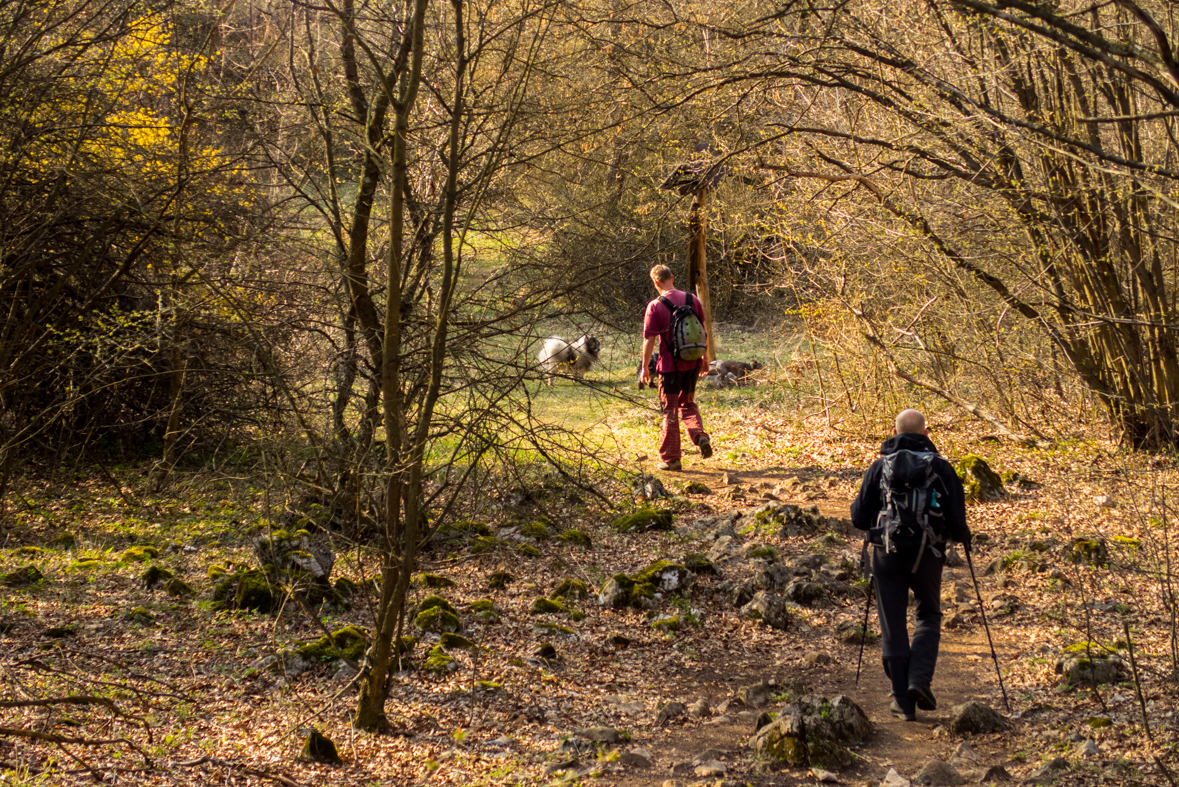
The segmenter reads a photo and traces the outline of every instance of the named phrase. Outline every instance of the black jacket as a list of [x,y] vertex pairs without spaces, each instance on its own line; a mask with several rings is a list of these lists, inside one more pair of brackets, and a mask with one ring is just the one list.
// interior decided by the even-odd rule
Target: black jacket
[[[944,506],[944,521],[947,535],[952,541],[965,542],[970,532],[966,522],[965,497],[963,486],[950,462],[939,456],[934,461],[934,470],[943,484],[947,502]],[[851,520],[857,529],[867,531],[875,527],[883,504],[880,487],[883,460],[877,459],[865,473],[858,495],[851,505]],[[892,436],[882,444],[880,454],[884,456],[903,449],[912,451],[933,452],[938,451],[929,438],[922,434],[906,433]]]

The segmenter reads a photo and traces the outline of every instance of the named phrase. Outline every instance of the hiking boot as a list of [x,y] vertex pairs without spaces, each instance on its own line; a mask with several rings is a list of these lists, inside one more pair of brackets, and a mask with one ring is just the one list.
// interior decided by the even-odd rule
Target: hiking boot
[[914,701],[917,708],[924,710],[931,711],[937,709],[937,702],[929,687],[909,686],[907,692],[910,699]]
[[895,699],[890,704],[890,712],[893,716],[906,721],[916,721],[915,711],[907,711],[901,707]]
[[682,471],[682,465],[680,460],[672,460],[665,462],[661,462],[656,465],[657,469],[663,471]]
[[710,439],[707,435],[704,435],[699,438],[698,445],[702,458],[707,459],[712,456],[713,452]]

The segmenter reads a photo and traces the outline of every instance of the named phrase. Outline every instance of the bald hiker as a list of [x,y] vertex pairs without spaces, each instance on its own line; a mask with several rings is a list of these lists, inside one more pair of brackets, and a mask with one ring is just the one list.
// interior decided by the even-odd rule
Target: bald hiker
[[[909,721],[916,720],[916,710],[936,710],[937,703],[931,688],[939,649],[942,618],[941,607],[941,582],[948,540],[960,542],[969,550],[972,536],[966,521],[964,489],[952,465],[938,453],[930,437],[923,413],[908,408],[896,416],[894,434],[881,445],[880,455],[866,471],[858,494],[850,509],[853,526],[866,532],[864,550],[872,546],[871,567],[881,631],[883,668],[892,685],[891,714]],[[909,591],[916,597],[916,623],[910,640],[907,615]]]

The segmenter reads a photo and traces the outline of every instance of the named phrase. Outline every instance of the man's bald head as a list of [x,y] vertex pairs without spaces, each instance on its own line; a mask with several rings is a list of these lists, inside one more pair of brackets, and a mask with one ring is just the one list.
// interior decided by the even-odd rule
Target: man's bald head
[[913,409],[906,409],[897,415],[895,422],[895,432],[898,434],[924,434],[926,431],[926,421],[924,416],[920,411]]

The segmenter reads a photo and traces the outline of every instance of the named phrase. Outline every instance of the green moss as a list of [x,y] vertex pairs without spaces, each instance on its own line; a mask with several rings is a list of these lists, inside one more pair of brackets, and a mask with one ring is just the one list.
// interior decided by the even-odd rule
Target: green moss
[[162,567],[157,564],[153,564],[142,573],[140,578],[144,588],[150,590],[174,576],[170,571]]
[[483,554],[493,549],[502,543],[499,539],[492,536],[480,536],[473,539],[469,549],[472,554]]
[[541,621],[534,624],[533,628],[534,632],[551,636],[576,636],[575,629],[555,623],[546,621]]
[[530,614],[551,614],[564,613],[568,611],[564,605],[558,602],[543,597],[535,600],[530,609]]
[[439,606],[434,606],[423,610],[415,617],[415,625],[424,631],[443,632],[457,632],[462,629],[461,622],[456,613]]
[[1107,717],[1094,716],[1089,718],[1087,721],[1088,726],[1094,729],[1101,729],[1113,726],[1113,720]]
[[418,576],[419,581],[427,587],[434,589],[445,589],[455,587],[455,583],[451,580],[443,576],[432,573],[425,573]]
[[777,553],[774,547],[767,545],[758,545],[753,547],[748,551],[747,556],[750,559],[760,559],[772,562],[777,559]]
[[586,598],[589,594],[588,588],[585,582],[579,579],[573,578],[565,578],[550,594],[550,598]]
[[226,567],[219,564],[210,564],[207,568],[207,578],[215,582],[231,573]]
[[361,591],[361,585],[350,579],[345,577],[338,577],[333,584],[333,589],[341,598],[349,600],[358,595]]
[[653,531],[673,530],[674,512],[667,510],[662,510],[651,508],[642,508],[633,513],[621,516],[612,521],[610,525],[619,533],[639,533]]
[[1109,550],[1103,538],[1075,538],[1070,543],[1067,553],[1070,560],[1074,563],[1086,563],[1099,567],[1107,567],[1109,560]]
[[335,661],[342,657],[349,662],[359,662],[367,648],[367,640],[365,631],[355,626],[346,626],[331,633],[331,639],[326,635],[313,642],[301,646],[297,651],[300,655],[309,660],[324,662]]
[[39,555],[50,554],[51,550],[36,546],[22,546],[12,550],[13,554],[23,556],[35,556]]
[[502,690],[502,685],[497,682],[482,680],[476,682],[475,687],[476,692],[497,692]]
[[971,454],[964,457],[960,460],[956,468],[956,472],[964,487],[967,501],[982,502],[996,500],[1008,497],[1002,478],[979,456]]
[[282,600],[274,593],[265,575],[258,570],[248,570],[235,573],[224,578],[215,585],[213,599],[216,606],[266,613],[278,611]]
[[558,540],[570,545],[577,546],[587,549],[592,549],[592,542],[590,536],[583,531],[576,529],[570,529],[557,536]]
[[685,567],[669,560],[664,559],[653,562],[649,566],[633,576],[633,580],[638,584],[652,584],[664,590],[674,590],[681,589],[689,582],[691,574]]
[[679,615],[671,615],[673,616],[659,618],[652,623],[652,627],[657,631],[667,634],[673,633],[679,630],[682,626],[682,621]]
[[118,562],[143,562],[150,559],[156,559],[159,555],[159,551],[156,547],[148,545],[136,545],[129,548],[122,553]]
[[520,526],[520,534],[528,538],[539,540],[546,540],[552,535],[549,528],[543,521],[536,521],[532,522],[524,523]]
[[688,553],[684,559],[684,566],[689,570],[696,574],[717,574],[718,572],[714,564],[705,556],[699,553]]
[[419,612],[427,610],[435,607],[439,607],[454,614],[457,614],[457,610],[448,600],[441,596],[437,595],[431,595],[423,599],[418,606]]
[[534,546],[530,544],[523,543],[516,545],[515,550],[518,554],[527,557],[537,557],[540,555],[540,551]]
[[452,633],[443,633],[440,638],[439,644],[445,649],[450,650],[454,649],[469,650],[476,650],[478,646],[472,641],[458,634]]
[[425,672],[438,675],[444,675],[459,668],[458,662],[451,656],[446,651],[440,643],[429,650],[423,663],[422,668]]
[[498,590],[505,589],[511,583],[515,581],[515,577],[509,573],[501,571],[497,571],[490,575],[488,583],[489,589]]
[[10,587],[15,587],[33,585],[44,581],[44,576],[40,570],[35,566],[30,564],[6,574],[0,577],[0,584]]
[[1141,546],[1141,541],[1137,538],[1122,536],[1113,536],[1112,539],[1115,543],[1130,549],[1139,549]]
[[445,540],[456,540],[461,538],[483,536],[490,536],[492,531],[486,524],[472,521],[461,521],[440,526],[437,532],[437,536]]
[[394,645],[394,649],[395,655],[402,656],[406,655],[412,652],[418,643],[418,638],[414,636],[404,636],[397,639]]
[[128,621],[140,625],[147,626],[154,625],[155,619],[151,612],[143,607],[137,607],[128,611],[125,616]]
[[313,729],[305,739],[300,756],[304,759],[312,761],[330,764],[343,764],[333,741]]
[[70,563],[66,570],[75,571],[88,571],[93,570],[99,567],[103,564],[100,559],[91,557],[80,558]]
[[166,581],[164,588],[166,593],[175,597],[190,597],[196,595],[196,591],[192,587],[182,580],[176,577],[172,577]]
[[682,488],[683,493],[686,494],[707,495],[712,494],[712,490],[708,486],[701,482],[697,481],[689,481],[684,484]]
[[497,605],[488,599],[474,601],[469,608],[470,614],[479,622],[485,624],[495,624],[500,622],[501,618],[501,612]]

